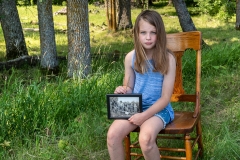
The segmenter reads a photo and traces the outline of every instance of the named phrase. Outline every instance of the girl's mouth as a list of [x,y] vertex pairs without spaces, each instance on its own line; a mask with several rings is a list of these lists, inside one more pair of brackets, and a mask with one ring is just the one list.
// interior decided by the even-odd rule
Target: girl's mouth
[[151,45],[153,43],[148,42],[144,44],[148,45]]

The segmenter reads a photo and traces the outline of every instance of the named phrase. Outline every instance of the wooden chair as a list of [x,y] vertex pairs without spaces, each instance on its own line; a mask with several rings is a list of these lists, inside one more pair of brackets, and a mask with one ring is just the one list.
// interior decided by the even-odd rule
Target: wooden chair
[[[156,143],[158,139],[168,139],[168,141],[177,140],[181,140],[185,142],[181,145],[185,147],[178,148],[170,147],[159,147],[161,158],[164,159],[181,159],[192,160],[193,156],[193,149],[195,154],[195,159],[200,156],[203,156],[202,132],[201,125],[200,100],[200,89],[201,67],[201,32],[197,31],[193,31],[191,32],[184,32],[171,34],[167,34],[167,47],[172,50],[176,57],[177,62],[176,77],[175,81],[174,90],[171,98],[171,102],[179,102],[181,106],[181,104],[186,104],[182,102],[190,102],[193,106],[191,111],[175,111],[175,117],[174,121],[167,125],[159,134],[156,141]],[[195,93],[191,94],[186,94],[183,88],[182,67],[182,57],[187,49],[193,49],[196,54],[196,78],[195,85],[191,86],[195,88]],[[132,152],[133,148],[140,148],[138,141],[131,144],[130,134],[126,136],[124,142],[125,144],[126,160],[130,160],[132,155],[137,159],[143,156],[141,152],[135,153]],[[161,152],[167,152],[172,151],[168,153],[178,152],[182,152],[186,154],[181,155],[181,157],[165,155],[165,156],[161,154]],[[132,132],[139,132],[139,128],[137,128]],[[196,143],[198,145],[195,147]]]

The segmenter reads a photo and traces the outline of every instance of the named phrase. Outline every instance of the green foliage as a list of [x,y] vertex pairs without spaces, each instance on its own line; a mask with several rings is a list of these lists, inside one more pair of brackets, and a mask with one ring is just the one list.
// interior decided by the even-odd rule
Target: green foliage
[[29,0],[17,0],[16,3],[18,6],[26,6],[31,5],[31,1]]
[[235,1],[227,0],[195,0],[193,1],[197,2],[198,8],[200,13],[204,14],[208,14],[212,16],[217,15],[221,20],[225,20],[226,21],[230,18],[235,14],[236,7],[236,3]]
[[66,4],[66,0],[52,0],[53,5],[63,5],[63,2],[65,2]]
[[97,3],[104,3],[104,0],[88,0],[89,5],[90,4]]
[[[35,5],[37,4],[37,0],[16,0],[18,6],[28,6]],[[52,0],[52,4],[55,5],[64,5],[66,4],[66,0]],[[88,3],[90,4],[95,3],[100,3],[98,2],[103,3],[104,3],[104,0],[89,0]]]
[[[16,0],[18,6],[27,6],[36,5],[37,4],[37,0]],[[66,0],[52,0],[52,4],[55,5],[63,5],[64,1],[66,4]],[[39,0],[40,2],[42,1],[40,0]],[[41,0],[43,1],[45,0]]]
[[219,19],[226,21],[228,21],[236,12],[236,2],[234,2],[229,0],[226,2],[225,0],[225,5],[223,2],[223,4],[220,8],[218,14]]

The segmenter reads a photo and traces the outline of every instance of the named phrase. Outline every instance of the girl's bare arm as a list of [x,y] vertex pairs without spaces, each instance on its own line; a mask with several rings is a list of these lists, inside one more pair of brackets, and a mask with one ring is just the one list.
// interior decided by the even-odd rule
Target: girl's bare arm
[[132,51],[128,53],[125,58],[124,65],[125,69],[123,82],[123,86],[119,86],[115,89],[114,93],[119,94],[121,94],[132,93],[134,85],[135,78],[133,69],[132,68],[132,59],[134,52],[135,51]]

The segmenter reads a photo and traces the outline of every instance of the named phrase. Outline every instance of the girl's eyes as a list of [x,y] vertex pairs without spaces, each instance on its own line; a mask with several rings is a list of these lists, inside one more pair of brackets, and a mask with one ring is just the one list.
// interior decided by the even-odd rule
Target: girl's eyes
[[[148,32],[145,31],[141,31],[140,34],[146,34]],[[152,34],[156,35],[156,32],[150,32],[150,34]]]

